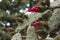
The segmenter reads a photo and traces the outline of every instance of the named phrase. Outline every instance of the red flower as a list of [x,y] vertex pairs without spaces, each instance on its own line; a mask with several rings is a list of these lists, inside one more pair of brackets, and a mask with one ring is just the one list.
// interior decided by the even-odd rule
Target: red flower
[[40,22],[38,21],[35,22],[31,24],[31,26],[35,26],[35,27],[40,25]]
[[31,12],[32,11],[31,8],[28,8],[28,12]]
[[38,12],[39,11],[39,7],[35,6],[33,6],[32,9],[33,12]]
[[29,12],[38,12],[39,11],[39,7],[35,6],[33,6],[33,7],[28,9]]

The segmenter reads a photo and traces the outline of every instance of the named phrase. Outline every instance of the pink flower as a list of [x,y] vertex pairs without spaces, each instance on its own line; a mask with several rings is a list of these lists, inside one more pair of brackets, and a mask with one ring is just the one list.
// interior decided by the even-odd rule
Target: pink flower
[[31,12],[32,11],[31,8],[28,8],[28,12]]
[[40,25],[40,22],[38,21],[35,22],[30,25],[33,26],[35,27]]
[[39,11],[39,7],[35,6],[33,6],[32,9],[33,12],[38,12]]
[[28,9],[29,12],[38,12],[39,11],[39,7],[35,6],[33,6],[33,7]]

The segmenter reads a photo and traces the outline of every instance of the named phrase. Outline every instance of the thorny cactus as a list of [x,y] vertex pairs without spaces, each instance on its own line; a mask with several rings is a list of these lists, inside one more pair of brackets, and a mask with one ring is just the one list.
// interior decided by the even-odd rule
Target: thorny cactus
[[55,27],[59,22],[60,24],[60,16],[59,18],[60,14],[60,7],[59,9],[55,9],[52,14],[52,17],[49,19],[48,24],[51,30],[54,30],[52,29],[57,28]]
[[38,40],[37,36],[34,31],[36,29],[34,27],[29,25],[27,31],[27,36],[26,40]]

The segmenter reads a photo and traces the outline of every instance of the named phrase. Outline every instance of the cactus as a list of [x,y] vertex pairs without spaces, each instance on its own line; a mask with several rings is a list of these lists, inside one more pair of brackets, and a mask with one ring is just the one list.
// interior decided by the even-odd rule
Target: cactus
[[50,30],[54,30],[52,29],[57,28],[55,26],[59,23],[60,23],[59,19],[60,21],[59,15],[60,17],[60,7],[59,9],[55,9],[52,14],[52,17],[49,19],[48,24],[50,28]]
[[35,28],[34,27],[29,25],[27,29],[27,35],[26,40],[38,40],[37,36],[34,31],[35,31]]
[[13,40],[22,40],[22,38],[20,37],[22,37],[21,34],[22,33],[17,33],[10,39]]

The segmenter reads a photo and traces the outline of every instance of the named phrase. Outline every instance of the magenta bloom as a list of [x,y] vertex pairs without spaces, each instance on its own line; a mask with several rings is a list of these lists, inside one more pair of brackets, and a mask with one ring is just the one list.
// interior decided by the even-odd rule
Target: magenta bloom
[[33,6],[32,9],[33,12],[38,12],[39,11],[39,7],[35,6]]
[[39,7],[35,6],[33,6],[33,7],[28,9],[29,12],[38,12],[39,11]]
[[28,12],[31,12],[32,11],[31,8],[28,8]]
[[38,21],[35,22],[30,25],[36,27],[40,25],[40,22]]

